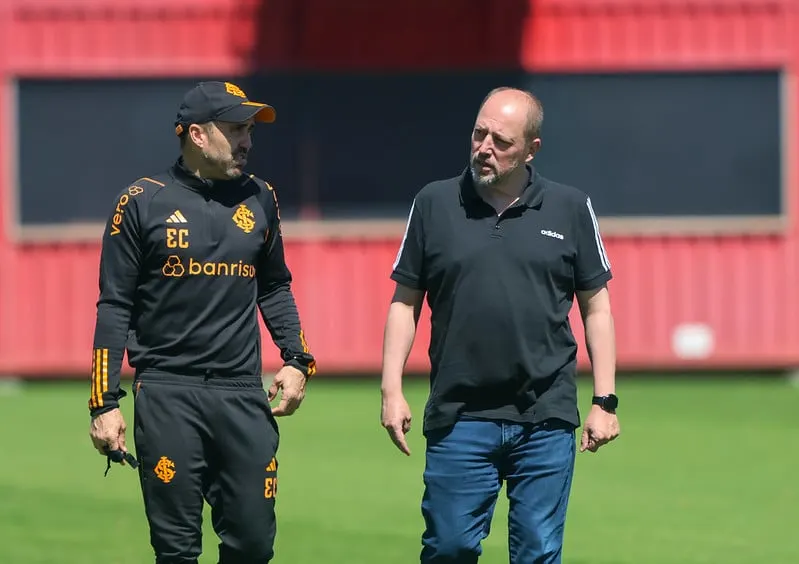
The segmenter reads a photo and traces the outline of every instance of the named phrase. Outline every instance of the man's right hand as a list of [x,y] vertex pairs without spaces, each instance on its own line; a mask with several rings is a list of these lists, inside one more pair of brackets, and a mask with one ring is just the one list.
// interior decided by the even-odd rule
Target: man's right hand
[[409,456],[410,450],[406,441],[405,434],[409,432],[411,427],[411,413],[410,408],[402,393],[385,395],[384,393],[382,400],[381,421],[382,425],[387,431],[391,439],[400,451]]
[[94,446],[102,456],[107,456],[107,450],[120,450],[127,453],[125,442],[126,425],[120,410],[116,408],[113,410],[103,413],[92,418],[90,429],[90,436]]

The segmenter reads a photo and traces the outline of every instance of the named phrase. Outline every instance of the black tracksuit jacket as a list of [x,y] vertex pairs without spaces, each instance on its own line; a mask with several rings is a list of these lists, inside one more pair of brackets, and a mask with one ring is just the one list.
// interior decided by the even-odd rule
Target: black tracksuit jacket
[[257,307],[284,363],[298,368],[312,377],[317,367],[305,341],[291,287],[292,276],[285,263],[277,197],[271,185],[249,174],[230,181],[205,181],[191,174],[180,159],[165,173],[139,179],[118,194],[104,230],[100,262],[99,295],[93,345],[90,412],[94,416],[119,406],[119,400],[127,394],[120,388],[120,372],[126,348],[129,364],[138,371],[151,370],[201,377],[259,377],[261,372],[261,345]]

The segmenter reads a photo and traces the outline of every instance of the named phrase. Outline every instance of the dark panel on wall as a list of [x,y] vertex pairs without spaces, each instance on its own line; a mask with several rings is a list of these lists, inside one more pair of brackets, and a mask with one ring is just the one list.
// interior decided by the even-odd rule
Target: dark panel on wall
[[[41,224],[104,221],[116,193],[140,177],[151,175],[171,165],[179,154],[179,142],[174,133],[175,116],[184,93],[199,79],[159,79],[23,80],[18,83],[19,197],[20,216],[23,224]],[[265,174],[274,165],[281,171],[289,170],[295,124],[286,119],[278,119],[275,124],[259,130],[257,151],[251,157],[253,172]],[[290,203],[297,200],[285,184],[295,173],[280,173],[283,198]],[[276,87],[290,88],[292,82],[283,80]],[[291,98],[276,90],[275,98]]]
[[[274,103],[279,114],[276,124],[257,128],[249,169],[276,185],[285,218],[295,217],[303,206],[329,217],[404,217],[413,194],[429,180],[458,174],[467,163],[470,132],[478,105],[487,91],[502,83],[532,88],[545,104],[544,145],[535,162],[543,174],[591,193],[600,216],[764,215],[781,213],[779,74],[763,72],[733,73],[590,75],[524,75],[504,73],[452,73],[424,74],[279,74],[242,79],[239,83],[252,98]],[[179,149],[172,131],[175,112],[183,94],[196,80],[24,80],[19,83],[19,204],[23,225],[104,220],[115,193],[131,181],[169,165]]]
[[534,76],[524,82],[540,95],[546,109],[539,165],[542,173],[595,194],[597,213],[608,216],[680,216],[773,215],[782,213],[780,73],[766,72]]

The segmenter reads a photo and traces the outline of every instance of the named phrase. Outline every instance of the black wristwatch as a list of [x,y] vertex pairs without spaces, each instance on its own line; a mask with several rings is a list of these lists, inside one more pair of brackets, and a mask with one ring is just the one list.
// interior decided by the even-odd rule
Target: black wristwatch
[[597,405],[601,407],[604,411],[611,413],[615,413],[618,405],[618,397],[614,394],[611,394],[603,396],[592,396],[592,405]]

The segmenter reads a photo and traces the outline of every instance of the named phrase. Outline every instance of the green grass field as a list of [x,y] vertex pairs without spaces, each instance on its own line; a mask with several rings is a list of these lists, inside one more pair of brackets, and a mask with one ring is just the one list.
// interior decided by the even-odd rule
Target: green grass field
[[[777,379],[671,379],[665,377],[619,380],[621,439],[595,454],[579,454],[567,526],[564,562],[568,564],[794,564],[799,563],[799,388]],[[403,457],[393,446],[379,423],[379,386],[377,381],[314,381],[301,411],[282,422],[276,563],[406,564],[418,561],[422,522],[419,510],[424,443],[418,431],[427,385],[422,381],[409,382],[406,390],[416,418],[410,438],[412,458]],[[0,564],[139,564],[153,561],[136,476],[129,468],[116,467],[103,479],[104,461],[90,446],[85,405],[88,385],[43,383],[9,387],[0,396]],[[506,563],[506,500],[501,496],[481,563]],[[216,539],[206,520],[202,564],[216,563]],[[585,411],[591,383],[582,380],[580,405]],[[131,401],[128,397],[122,407],[131,424]]]

